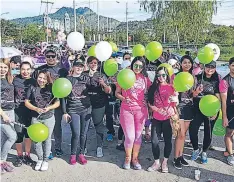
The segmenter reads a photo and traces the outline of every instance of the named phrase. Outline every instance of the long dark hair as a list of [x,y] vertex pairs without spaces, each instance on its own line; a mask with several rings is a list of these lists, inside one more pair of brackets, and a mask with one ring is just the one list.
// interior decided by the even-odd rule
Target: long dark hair
[[159,83],[157,75],[159,72],[159,71],[163,70],[166,74],[167,75],[166,80],[167,83],[170,83],[170,78],[167,68],[163,67],[159,67],[156,71],[155,73],[155,77],[152,85],[150,86],[148,94],[148,100],[151,105],[153,105],[154,101],[154,97],[155,93],[158,95],[160,95],[159,90],[160,83]]
[[179,72],[183,72],[182,65],[182,61],[183,63],[184,59],[188,59],[191,63],[192,65],[189,71],[190,74],[192,74],[193,68],[193,58],[192,60],[191,56],[187,55],[184,55],[180,60],[181,65],[180,70]]
[[138,57],[135,57],[131,63],[131,67],[130,65],[132,71],[133,69],[133,65],[134,65],[136,61],[138,61],[142,62],[143,66],[141,73],[146,77],[148,77],[147,71],[146,68],[146,63],[144,57],[140,56],[136,56]]

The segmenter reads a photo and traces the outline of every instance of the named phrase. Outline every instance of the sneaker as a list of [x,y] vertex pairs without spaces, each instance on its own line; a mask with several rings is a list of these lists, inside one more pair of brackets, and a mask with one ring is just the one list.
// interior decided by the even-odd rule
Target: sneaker
[[30,166],[34,164],[34,162],[31,158],[30,155],[26,155],[25,154],[24,159],[25,164]]
[[155,161],[152,166],[151,166],[146,170],[149,172],[158,171],[159,170],[161,166],[160,167],[160,163]]
[[159,135],[158,138],[159,142],[164,142],[164,139],[162,135]]
[[117,144],[116,149],[121,151],[125,151],[125,148],[123,143],[119,144]]
[[14,170],[14,169],[11,165],[7,163],[3,163],[3,168],[4,168],[6,172],[13,172]]
[[201,157],[201,163],[203,164],[207,164],[208,160],[207,157],[207,153],[206,152],[202,152]]
[[191,160],[195,161],[195,159],[196,161],[199,156],[201,152],[201,150],[199,149],[195,150],[192,152]]
[[107,141],[113,141],[113,135],[111,134],[107,134]]
[[144,137],[145,143],[151,143],[151,138],[150,134],[146,134]]
[[63,151],[60,149],[55,149],[55,153],[57,157],[61,157],[63,155]]
[[139,162],[138,159],[134,159],[136,160],[132,161],[132,165],[135,170],[141,170],[142,168],[142,167]]
[[70,163],[71,165],[75,165],[76,163],[76,155],[71,155],[70,158]]
[[47,161],[43,161],[41,167],[41,171],[47,171],[49,166],[49,163]]
[[84,154],[85,156],[88,152],[86,147],[84,150]]
[[227,163],[232,166],[234,166],[234,156],[233,155],[229,155],[227,158]]
[[179,157],[177,158],[175,158],[174,161],[174,167],[177,169],[181,170],[182,169],[181,158]]
[[129,170],[131,167],[130,160],[131,162],[130,157],[125,157],[125,161],[123,165],[123,169]]
[[215,147],[211,145],[210,146],[208,149],[212,151],[216,150],[215,149]]
[[103,152],[102,147],[98,147],[97,150],[97,157],[99,158],[103,157]]
[[188,167],[189,165],[187,161],[185,160],[183,156],[181,156],[180,159],[181,164],[184,166]]
[[83,165],[86,165],[87,163],[87,161],[84,155],[82,154],[81,153],[78,157],[78,162]]
[[35,167],[35,171],[39,171],[41,168],[43,161],[42,160],[38,160]]
[[53,160],[54,157],[52,152],[51,152],[48,158],[49,160]]
[[22,166],[24,158],[22,157],[24,156],[17,156],[16,161],[13,163],[15,167],[19,167]]
[[167,162],[163,162],[161,167],[162,171],[162,173],[168,173],[168,167]]

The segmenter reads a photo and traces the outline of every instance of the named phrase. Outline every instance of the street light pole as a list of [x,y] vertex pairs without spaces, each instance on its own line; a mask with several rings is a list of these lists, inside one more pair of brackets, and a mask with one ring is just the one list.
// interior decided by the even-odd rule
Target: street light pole
[[100,31],[99,33],[100,29],[100,22],[99,17],[100,19],[99,14],[99,0],[97,0],[97,8],[98,22],[98,41],[100,41]]
[[76,33],[77,28],[76,30],[76,5],[75,0],[73,0],[73,4],[74,14],[74,30]]
[[128,47],[128,36],[129,38],[128,33],[128,2],[126,2],[126,21],[127,35],[126,45],[127,44],[126,46]]

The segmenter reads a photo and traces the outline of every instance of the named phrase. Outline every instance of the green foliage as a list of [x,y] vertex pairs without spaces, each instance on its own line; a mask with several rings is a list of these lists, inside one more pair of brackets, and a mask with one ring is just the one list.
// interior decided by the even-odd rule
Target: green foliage
[[12,40],[11,39],[15,40],[19,39],[20,35],[20,27],[16,24],[7,20],[3,19],[1,19],[1,39],[2,43],[4,43],[8,40]]
[[25,29],[24,29],[22,33],[23,37],[23,42],[26,43],[31,44],[35,44],[37,42],[41,41],[45,41],[46,36],[45,29],[43,28],[39,28],[37,25],[33,24],[29,24],[31,25],[27,25]]

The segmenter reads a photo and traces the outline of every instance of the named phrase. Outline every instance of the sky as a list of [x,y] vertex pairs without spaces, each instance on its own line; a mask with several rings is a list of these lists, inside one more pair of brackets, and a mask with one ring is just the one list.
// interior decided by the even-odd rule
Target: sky
[[[99,0],[98,6],[99,6],[98,10],[99,14],[105,16],[109,17],[114,18],[120,21],[126,21],[126,2],[128,2],[128,10],[129,14],[128,17],[129,21],[138,20],[145,20],[151,17],[151,13],[147,13],[142,10],[140,10],[140,6],[137,0],[118,0],[119,4],[114,0]],[[41,4],[41,0],[1,0],[1,13],[10,12],[7,14],[2,15],[2,18],[9,19],[36,16],[40,15],[44,13],[46,8],[45,4]],[[226,25],[234,25],[234,0],[220,0],[221,4],[218,8],[217,14],[213,18],[213,23],[217,24]],[[63,6],[68,7],[73,7],[73,0],[48,0],[54,2],[53,6],[49,4],[49,12],[53,13]],[[81,7],[89,7],[89,0],[76,0],[76,8]],[[90,7],[93,11],[97,12],[97,0],[90,0]]]

